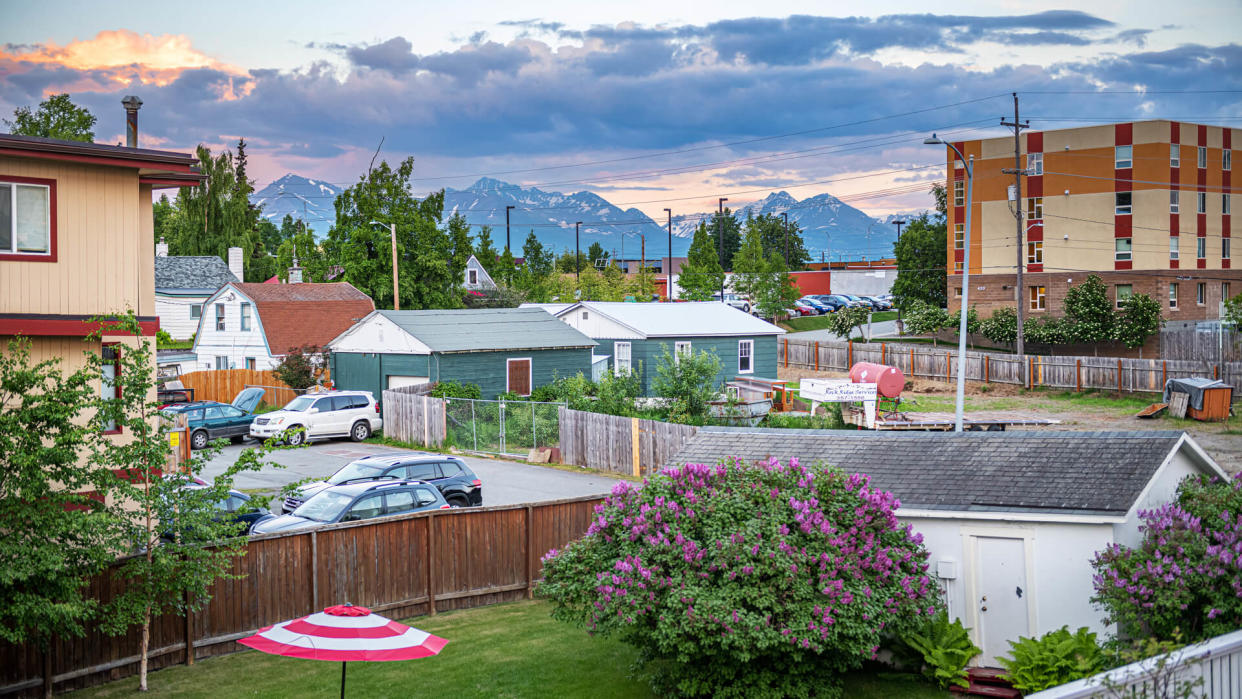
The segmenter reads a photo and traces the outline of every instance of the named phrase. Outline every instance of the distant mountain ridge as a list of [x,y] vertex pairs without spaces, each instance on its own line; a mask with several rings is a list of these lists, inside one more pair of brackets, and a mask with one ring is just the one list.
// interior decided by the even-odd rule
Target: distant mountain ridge
[[332,184],[303,177],[289,172],[251,195],[252,204],[263,207],[262,216],[279,226],[285,215],[290,215],[307,223],[322,238],[335,220],[335,200],[342,190]]

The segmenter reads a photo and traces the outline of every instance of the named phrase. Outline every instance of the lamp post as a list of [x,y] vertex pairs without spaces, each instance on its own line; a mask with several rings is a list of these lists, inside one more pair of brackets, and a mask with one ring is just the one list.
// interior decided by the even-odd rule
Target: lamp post
[[973,183],[973,157],[967,159],[956,146],[939,138],[934,134],[923,142],[928,145],[944,145],[949,147],[964,164],[967,179],[966,186],[966,202],[964,254],[962,277],[962,294],[959,315],[959,344],[955,409],[955,432],[963,432],[963,424],[966,357],[967,317],[969,286],[971,215]]
[[511,252],[510,222],[510,210],[514,209],[515,205],[506,205],[505,211],[506,219],[506,250]]
[[580,280],[580,266],[581,258],[580,251],[579,234],[581,221],[575,222],[575,273],[576,281]]
[[720,265],[722,269],[722,274],[720,292],[720,299],[723,304],[725,301],[725,288],[724,257],[723,232],[723,203],[729,199],[721,196],[718,201],[718,217],[717,221],[718,237],[718,256],[720,260]]
[[[393,288],[394,300],[394,310],[400,310],[399,304],[398,263],[395,227],[395,223],[388,224],[390,232],[392,255]],[[376,225],[383,226],[384,224],[378,221],[370,221],[371,225]]]
[[668,216],[668,265],[666,269],[666,295],[669,300],[673,300],[672,260],[672,221],[671,208],[664,209]]
[[897,237],[900,237],[901,230],[901,226],[906,224],[906,221],[899,220],[895,220],[891,222],[897,227]]
[[789,230],[788,213],[782,211],[781,216],[784,220],[784,258],[786,270],[789,270]]

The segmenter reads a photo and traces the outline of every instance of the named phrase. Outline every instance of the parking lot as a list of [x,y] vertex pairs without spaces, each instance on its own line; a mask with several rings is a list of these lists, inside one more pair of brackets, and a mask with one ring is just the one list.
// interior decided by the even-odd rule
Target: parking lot
[[[460,455],[482,481],[485,506],[519,504],[607,493],[618,480],[590,472],[575,472],[497,459]],[[303,448],[272,451],[266,460],[272,463],[260,471],[244,473],[237,477],[233,486],[244,491],[276,492],[286,484],[309,478],[326,478],[351,461],[368,455],[408,451],[384,445],[343,441],[322,441]],[[228,446],[203,470],[202,477],[210,479],[220,474],[239,457],[242,451],[253,444]]]

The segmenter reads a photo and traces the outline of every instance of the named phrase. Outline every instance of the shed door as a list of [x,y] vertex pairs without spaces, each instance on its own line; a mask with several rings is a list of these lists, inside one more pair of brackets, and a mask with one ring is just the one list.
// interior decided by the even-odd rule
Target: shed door
[[985,666],[998,666],[996,657],[1008,654],[1010,648],[1008,641],[1030,635],[1029,620],[1029,597],[1024,538],[977,537],[976,542],[977,559],[975,563],[978,597],[975,601],[977,605],[982,649],[981,664]]
[[531,359],[508,359],[507,364],[507,388],[508,392],[524,396],[531,395]]

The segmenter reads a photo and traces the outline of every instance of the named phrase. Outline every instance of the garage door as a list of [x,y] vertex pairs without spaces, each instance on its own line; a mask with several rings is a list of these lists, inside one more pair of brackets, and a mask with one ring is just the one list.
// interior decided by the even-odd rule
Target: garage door
[[429,383],[429,377],[409,376],[389,375],[387,382],[387,389],[394,389],[409,386],[414,386],[423,385]]

